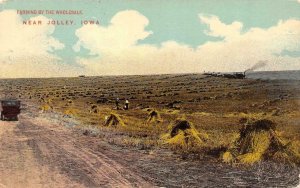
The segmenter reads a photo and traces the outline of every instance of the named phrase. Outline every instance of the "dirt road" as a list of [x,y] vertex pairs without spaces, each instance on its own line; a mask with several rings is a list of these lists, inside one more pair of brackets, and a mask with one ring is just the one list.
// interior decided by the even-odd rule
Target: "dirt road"
[[64,127],[41,118],[36,117],[34,118],[22,115],[19,122],[8,122],[0,121],[0,188],[5,187],[153,187],[134,172],[98,151],[97,152],[89,150],[86,146],[81,143],[76,141],[72,131]]
[[75,125],[79,125],[70,118],[66,118],[61,115],[53,113],[40,114],[36,109],[31,108],[22,112],[18,122],[0,121],[0,188],[5,187],[115,187],[154,187],[155,185],[165,187],[287,187],[295,187],[299,181],[299,168],[289,167],[282,164],[259,164],[251,168],[237,168],[221,163],[211,161],[204,158],[195,160],[191,159],[181,159],[182,155],[176,154],[168,150],[158,149],[150,152],[146,150],[139,150],[119,147],[108,143],[97,136],[85,135],[83,129],[69,127]]

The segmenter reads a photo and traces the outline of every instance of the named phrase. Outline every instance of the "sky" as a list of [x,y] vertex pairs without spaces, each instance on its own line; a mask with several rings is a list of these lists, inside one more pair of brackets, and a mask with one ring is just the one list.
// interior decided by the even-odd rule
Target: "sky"
[[[300,70],[300,0],[229,0],[223,1],[213,0],[70,0],[0,0],[0,78],[37,77],[53,77],[87,75],[95,76],[100,75],[133,75],[183,73],[200,73],[206,71],[229,72],[246,70],[258,63],[265,62],[265,66],[260,67],[257,71],[292,70]],[[16,10],[82,10],[82,15],[61,15],[37,14],[19,15]],[[48,20],[73,21],[74,25],[47,25]],[[39,20],[44,24],[38,25],[23,25],[26,20]],[[93,24],[81,25],[82,20],[99,20],[99,24]]]

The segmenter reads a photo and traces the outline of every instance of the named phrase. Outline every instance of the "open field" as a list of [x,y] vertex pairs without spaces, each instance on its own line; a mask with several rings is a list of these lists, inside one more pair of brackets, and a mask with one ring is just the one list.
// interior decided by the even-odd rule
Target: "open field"
[[[300,154],[300,80],[265,80],[243,79],[231,79],[207,76],[198,74],[176,75],[130,76],[91,77],[65,78],[31,79],[12,79],[0,80],[0,88],[1,98],[17,98],[26,103],[34,103],[43,112],[53,112],[60,113],[65,119],[72,118],[81,123],[77,127],[84,130],[83,135],[97,138],[110,144],[125,148],[143,150],[150,154],[154,154],[161,149],[173,151],[184,160],[201,161],[206,160],[218,164],[223,164],[222,155],[235,141],[239,137],[243,124],[240,119],[245,118],[252,121],[260,119],[266,119],[276,124],[276,134],[284,144],[289,146],[295,153]],[[190,131],[190,135],[198,135],[195,142],[191,141],[192,136],[188,138],[190,142],[186,143],[185,131],[182,139],[180,135],[175,139],[169,138],[172,133],[172,126],[177,119],[188,121],[194,129]],[[120,105],[124,105],[125,99],[129,99],[129,110],[117,110],[115,106],[116,97],[120,98]],[[105,126],[105,120],[113,113],[122,122]],[[152,121],[148,114],[154,111],[157,115]]]
[[[44,110],[54,110],[73,117],[83,122],[82,126],[96,127],[102,130],[100,134],[107,132],[103,137],[107,137],[110,142],[125,145],[149,148],[159,145],[159,139],[162,134],[167,132],[169,125],[178,118],[184,118],[193,123],[196,129],[209,135],[208,146],[213,148],[227,146],[235,139],[242,125],[238,122],[242,117],[251,118],[266,118],[276,123],[278,132],[282,138],[292,142],[300,147],[300,81],[293,81],[277,80],[268,81],[245,79],[231,79],[211,77],[195,74],[191,75],[166,75],[144,76],[104,77],[26,79],[0,80],[1,94],[6,93],[6,97],[16,97],[22,100],[27,100],[35,102]],[[127,126],[122,126],[116,129],[103,127],[105,119],[112,111],[118,114]],[[122,105],[127,98],[130,102],[130,110],[115,110],[115,100],[119,96]],[[148,113],[154,108],[161,116],[161,121],[147,123]]]
[[248,187],[290,187],[298,184],[299,169],[291,166],[266,162],[254,165],[249,168],[236,167],[223,163],[218,163],[205,158],[193,160],[185,158],[180,153],[176,154],[167,149],[143,150],[135,148],[126,148],[108,143],[96,136],[87,136],[77,127],[80,123],[71,118],[64,118],[58,113],[52,112],[40,113],[34,105],[28,104],[20,116],[18,122],[12,121],[0,121],[0,187],[99,187],[225,187],[235,187],[239,186]]

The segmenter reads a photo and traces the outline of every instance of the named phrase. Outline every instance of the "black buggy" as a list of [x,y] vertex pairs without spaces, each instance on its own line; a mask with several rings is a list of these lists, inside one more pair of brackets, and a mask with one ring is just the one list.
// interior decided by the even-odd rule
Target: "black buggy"
[[1,100],[1,120],[13,120],[18,121],[18,115],[20,114],[20,110],[21,102],[19,100],[15,100],[9,99],[11,100]]

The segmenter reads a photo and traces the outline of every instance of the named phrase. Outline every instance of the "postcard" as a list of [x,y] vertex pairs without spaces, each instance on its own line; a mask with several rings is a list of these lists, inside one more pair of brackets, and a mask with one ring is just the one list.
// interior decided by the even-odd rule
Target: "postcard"
[[145,0],[0,0],[0,187],[264,187],[300,187],[300,0]]

